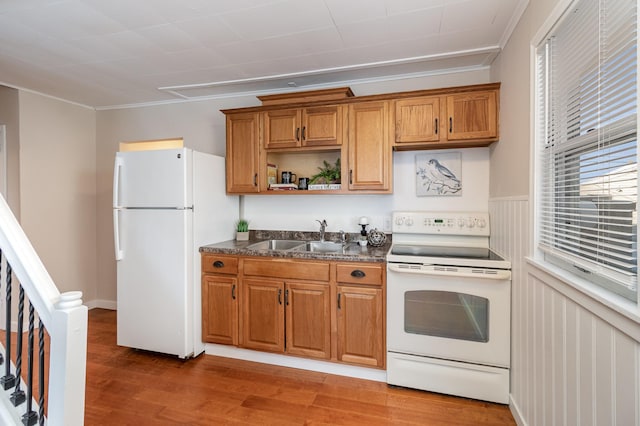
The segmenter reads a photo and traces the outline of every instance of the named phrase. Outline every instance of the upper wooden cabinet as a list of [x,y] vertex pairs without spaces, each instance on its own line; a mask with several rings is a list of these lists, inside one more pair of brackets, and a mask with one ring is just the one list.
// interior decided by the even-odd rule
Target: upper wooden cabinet
[[391,192],[391,138],[389,118],[389,101],[371,102],[358,103],[349,105],[348,119],[349,123],[348,140],[348,184],[349,190],[372,190],[384,192]]
[[[488,146],[499,139],[499,114],[500,82],[476,85],[354,97],[350,90],[343,88],[259,97],[264,105],[221,111],[227,115],[227,192],[237,194],[267,193],[272,194],[313,194],[389,193],[393,191],[392,179],[393,173],[392,150],[426,150]],[[312,177],[325,162],[334,164],[341,159],[341,188],[324,191],[271,191],[267,182],[267,163],[275,164],[282,170],[292,171],[299,177]]]
[[226,120],[226,183],[227,193],[259,193],[260,176],[259,169],[260,165],[259,126],[259,113],[238,113],[227,115]]
[[448,120],[448,128],[447,139],[451,141],[466,140],[473,140],[486,139],[491,140],[497,137],[497,131],[498,127],[497,118],[497,102],[496,91],[483,91],[479,92],[464,93],[447,96],[446,100]]
[[296,109],[287,109],[285,110],[266,111],[262,114],[264,134],[264,144],[266,149],[289,148],[301,147],[300,138],[300,110]]
[[423,96],[395,100],[395,135],[394,150],[456,148],[480,146],[487,146],[498,139],[498,120],[499,110],[498,105],[499,89],[496,87],[489,90],[469,90],[438,96]]
[[440,97],[419,97],[399,100],[395,102],[395,141],[397,144],[404,143],[431,142],[440,140],[440,133],[439,129],[440,119]]
[[276,110],[263,112],[264,139],[265,149],[279,149],[324,146],[337,146],[341,144],[341,132],[342,122],[340,112],[341,106],[324,106],[307,108]]

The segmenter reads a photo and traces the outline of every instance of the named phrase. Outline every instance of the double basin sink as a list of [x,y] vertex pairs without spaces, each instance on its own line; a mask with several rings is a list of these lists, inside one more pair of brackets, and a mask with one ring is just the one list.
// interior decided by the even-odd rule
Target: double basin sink
[[298,251],[324,253],[343,253],[354,243],[349,243],[343,244],[338,242],[326,241],[312,241],[290,240],[284,240],[272,239],[258,242],[248,245],[246,248],[250,250],[264,250],[287,251]]

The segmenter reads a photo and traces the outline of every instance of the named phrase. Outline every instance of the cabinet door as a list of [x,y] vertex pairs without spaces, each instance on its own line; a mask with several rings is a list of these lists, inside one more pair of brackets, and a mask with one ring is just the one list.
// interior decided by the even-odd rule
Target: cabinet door
[[497,98],[496,91],[481,91],[479,92],[463,93],[447,96],[448,132],[448,140],[489,139],[497,137],[498,120],[497,115]]
[[242,283],[242,299],[243,303],[242,318],[242,347],[277,352],[284,352],[284,285],[282,281],[263,279],[244,279]]
[[241,113],[227,115],[226,176],[226,183],[227,193],[254,193],[259,192],[259,115],[256,113]]
[[434,142],[440,140],[439,128],[440,104],[439,97],[423,97],[419,98],[415,98],[399,100],[395,102],[395,144],[425,142]]
[[329,285],[292,282],[287,282],[285,290],[286,312],[286,351],[291,354],[327,359],[331,357],[330,346],[331,331],[330,324],[330,294]]
[[265,149],[289,148],[293,148],[301,146],[302,130],[300,125],[301,119],[301,111],[297,109],[290,109],[286,110],[280,110],[263,112]]
[[236,345],[238,344],[238,298],[237,279],[232,277],[212,275],[204,275],[202,282],[202,337],[203,341],[207,342]]
[[384,367],[384,349],[383,309],[382,290],[378,288],[373,288],[342,286],[337,287],[337,303],[338,341],[337,354],[340,361],[379,367]]
[[349,105],[349,137],[348,144],[349,190],[374,190],[390,192],[391,184],[391,153],[389,123],[389,102],[372,102],[358,103]]
[[339,111],[341,107],[335,106],[321,107],[307,108],[303,110],[301,138],[303,146],[336,146],[341,144],[341,128],[342,122]]

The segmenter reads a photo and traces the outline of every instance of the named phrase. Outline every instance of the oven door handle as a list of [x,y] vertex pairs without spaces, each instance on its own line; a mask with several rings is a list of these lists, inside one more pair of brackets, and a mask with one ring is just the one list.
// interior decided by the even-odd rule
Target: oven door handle
[[511,270],[506,270],[464,267],[451,267],[431,265],[422,265],[418,268],[413,268],[397,264],[388,264],[388,270],[393,272],[410,274],[458,277],[482,279],[501,280],[511,280]]

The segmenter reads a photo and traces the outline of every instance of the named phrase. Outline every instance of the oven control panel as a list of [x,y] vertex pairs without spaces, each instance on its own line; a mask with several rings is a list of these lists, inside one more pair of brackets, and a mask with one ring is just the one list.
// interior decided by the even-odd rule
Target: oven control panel
[[490,236],[489,221],[489,216],[488,212],[434,212],[412,211],[399,211],[393,212],[392,221],[392,233],[428,234],[457,235]]

